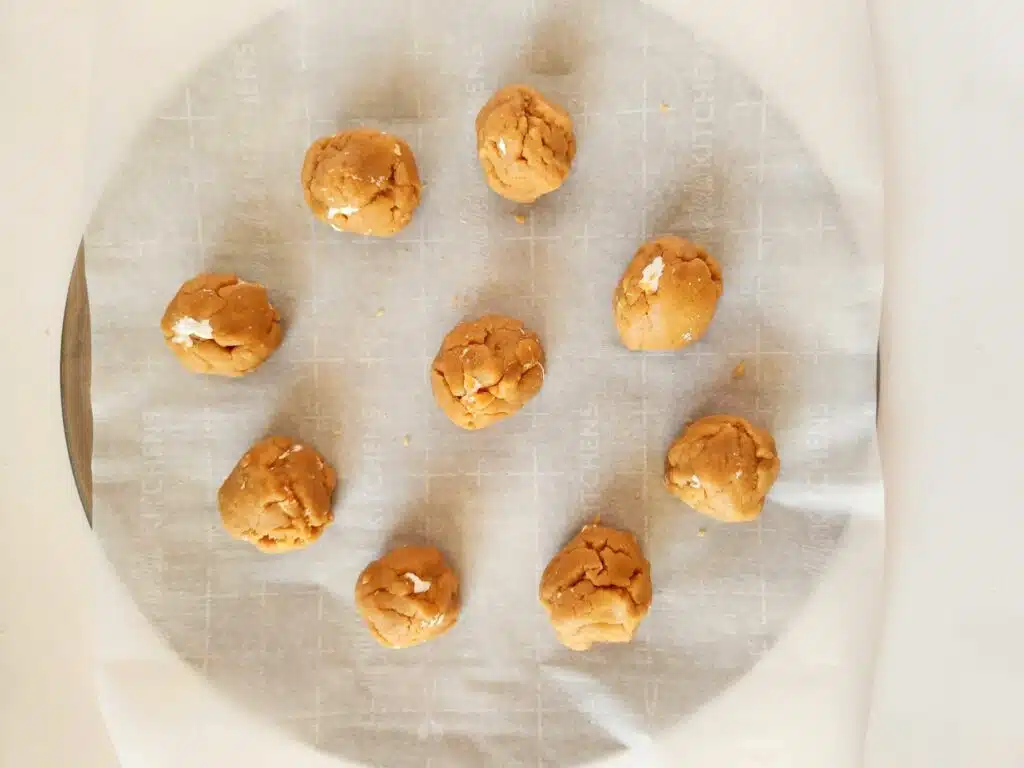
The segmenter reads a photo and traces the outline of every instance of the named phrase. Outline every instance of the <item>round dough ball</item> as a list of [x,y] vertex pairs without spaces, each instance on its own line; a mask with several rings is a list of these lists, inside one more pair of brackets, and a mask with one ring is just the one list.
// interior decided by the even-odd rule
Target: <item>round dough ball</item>
[[161,328],[166,342],[183,366],[194,372],[237,377],[251,372],[260,366],[281,344],[282,334],[278,313],[269,301],[266,289],[261,285],[241,280],[234,274],[202,274],[186,282],[167,306],[161,321]]
[[539,392],[544,380],[545,355],[538,336],[525,328],[521,321],[499,315],[489,315],[472,322],[461,323],[446,335],[432,366],[431,381],[435,400],[447,416],[458,426],[468,430],[483,428],[516,412]]
[[551,103],[537,91],[525,85],[510,85],[498,91],[479,112],[476,122],[478,156],[489,186],[502,197],[521,203],[530,203],[561,186],[569,173],[576,152],[576,142],[571,117],[564,109]]
[[665,482],[669,491],[697,511],[725,522],[743,522],[753,520],[760,515],[767,494],[779,474],[780,464],[774,440],[767,431],[755,427],[743,418],[726,415],[715,415],[702,418],[690,424],[670,448],[666,461]]
[[613,307],[617,329],[623,344],[631,350],[653,351],[679,349],[701,338],[712,320],[718,300],[723,291],[722,274],[718,262],[704,250],[684,238],[669,235],[660,237],[641,246],[626,269],[615,292]]
[[331,506],[331,498],[337,483],[336,473],[316,450],[286,437],[270,436],[256,443],[245,453],[219,489],[218,504],[224,529],[234,537],[248,541],[264,552],[283,552],[305,547],[317,539],[334,518]]
[[371,129],[357,129],[318,139],[307,151],[301,173],[301,181],[306,201],[316,217],[340,231],[367,235],[392,236],[408,225],[420,201],[422,186],[412,151],[403,139]]
[[539,596],[561,643],[571,650],[587,650],[595,643],[623,643],[631,641],[639,625],[648,612],[653,597],[649,563],[643,555],[636,539],[631,533],[593,523],[586,526],[551,561],[543,573],[540,585]]
[[458,579],[439,551],[435,547],[407,546],[393,550],[367,566],[358,578],[355,590],[356,607],[376,640],[385,647],[399,649],[424,643],[445,633],[457,622],[460,608]]

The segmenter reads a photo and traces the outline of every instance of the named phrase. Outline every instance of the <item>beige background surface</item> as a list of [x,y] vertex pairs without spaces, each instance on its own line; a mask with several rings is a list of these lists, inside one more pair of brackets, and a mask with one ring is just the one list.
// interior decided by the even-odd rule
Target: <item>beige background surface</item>
[[[64,455],[58,412],[43,409],[31,415],[35,429],[25,431],[16,452],[4,455],[4,471],[29,483],[4,485],[5,511],[25,509],[14,494],[17,488],[34,487],[36,502],[46,508],[49,498],[64,500],[49,507],[54,514],[31,517],[23,523],[32,534],[9,550],[3,561],[6,573],[48,574],[29,595],[7,604],[10,630],[5,636],[5,659],[19,659],[10,666],[5,696],[17,703],[10,733],[30,733],[34,723],[46,723],[46,733],[74,733],[68,740],[4,738],[5,756],[29,764],[64,764],[57,755],[73,744],[73,759],[84,765],[100,760],[104,749],[90,701],[92,659],[102,658],[103,701],[123,759],[131,764],[159,764],[163,761],[215,764],[247,754],[252,765],[272,764],[300,754],[265,728],[254,731],[176,668],[133,617],[89,545],[69,477],[52,476],[53,460]],[[101,180],[136,118],[148,111],[163,76],[186,69],[192,60],[169,42],[203,48],[243,21],[251,21],[252,4],[237,16],[238,7],[225,3],[215,9],[178,3],[152,25],[146,9],[119,8],[115,17],[107,6],[98,6],[99,18],[65,11],[54,19],[17,8],[4,48],[18,61],[32,62],[30,70],[58,86],[60,119],[48,124],[61,129],[48,143],[47,161],[63,169],[63,179],[76,188],[73,176],[83,156],[98,173],[85,187],[84,202],[94,199],[96,179]],[[12,215],[8,234],[12,252],[31,251],[35,258],[5,305],[17,316],[40,319],[39,327],[22,322],[23,334],[4,341],[28,344],[17,348],[25,377],[10,382],[18,395],[9,402],[57,402],[56,341],[45,342],[59,322],[65,294],[63,281],[51,281],[48,257],[61,273],[75,247],[88,205],[67,205],[68,219],[39,221],[43,209],[20,207],[37,190],[27,154],[5,154],[5,163],[24,183],[4,206]],[[35,35],[44,31],[49,42],[80,39],[81,32],[102,30],[102,45],[81,52],[83,65],[48,69]],[[37,98],[23,103],[19,86],[29,83],[38,95],[37,81],[5,80],[13,99],[28,106],[5,124],[5,137],[18,137],[24,129],[41,139],[48,110],[59,103]],[[109,638],[97,649],[87,633],[54,631],[64,622],[73,627],[93,610],[101,611],[103,626],[118,629],[116,642]],[[93,134],[103,139],[87,153],[78,150],[86,136],[67,131],[84,112],[86,102],[92,102]],[[815,643],[772,655],[787,662],[771,673],[772,664],[762,665],[760,676],[786,674],[785,667],[814,656]],[[707,731],[705,737],[687,739],[689,754],[723,744]],[[824,144],[849,136],[848,121],[841,121],[819,137]],[[800,742],[810,755],[817,749],[847,749],[848,741]],[[777,735],[787,721],[761,717],[750,721],[747,728],[768,727]],[[79,577],[93,568],[100,578],[100,603],[92,602],[91,583]],[[847,185],[850,200],[869,202],[870,190],[856,182]],[[104,84],[116,73],[121,87],[88,91],[89,74]],[[835,697],[838,668],[830,663],[827,690],[834,705],[846,706]],[[733,748],[750,749],[764,761],[772,748],[757,740]],[[733,26],[732,42],[745,42],[748,55],[757,47]],[[192,26],[192,12],[203,12],[203,24]],[[23,663],[39,655],[45,667]],[[317,762],[313,755],[302,753],[303,765]],[[14,410],[9,423],[18,424],[21,411]],[[782,753],[790,765],[794,756],[791,748]],[[16,150],[23,144],[13,141],[3,146]],[[861,170],[869,166],[855,161],[850,168]],[[797,700],[791,687],[787,701]],[[17,263],[4,260],[5,270]]]
[[[1019,264],[1004,251],[1019,218],[1012,209],[1021,168],[1007,135],[986,129],[999,124],[1014,135],[1022,114],[1010,95],[1023,74],[1012,42],[1020,23],[1012,1],[937,15],[934,2],[886,2],[875,19],[881,38],[883,78],[891,138],[892,257],[901,268],[890,282],[898,312],[889,315],[883,443],[903,459],[889,483],[895,503],[887,618],[871,733],[871,765],[970,765],[980,754],[988,765],[1016,765],[1020,742],[1008,739],[1020,656],[1004,650],[1019,647],[1022,623],[1006,613],[1020,560],[1011,555],[1020,521],[1012,497],[1016,400],[1017,365],[1012,317]],[[4,417],[21,439],[3,443],[0,512],[25,535],[4,540],[3,703],[16,716],[3,720],[2,756],[14,765],[112,765],[93,682],[100,668],[104,706],[125,765],[221,765],[244,756],[250,765],[327,764],[265,728],[256,728],[187,675],[146,631],[96,558],[68,474],[55,472],[66,453],[58,409],[57,346],[69,267],[96,190],[87,184],[81,201],[68,194],[62,218],[38,203],[52,192],[52,167],[70,189],[79,189],[81,158],[89,158],[98,181],[169,83],[259,13],[260,4],[180,2],[120,7],[98,2],[94,8],[15,3],[1,30],[3,49],[24,76],[0,79],[3,100],[21,105],[0,126],[7,183],[0,191],[8,247],[0,261],[6,291],[0,313],[21,332],[0,337],[4,360],[17,359],[21,376],[5,378]],[[668,755],[712,765],[856,765],[864,698],[878,538],[856,540],[800,626],[744,683],[674,735]],[[853,219],[870,230],[880,207],[878,166],[872,154],[871,111],[860,94],[870,79],[862,5],[779,0],[775,2],[674,3],[677,9],[752,71],[794,119],[858,216]],[[962,239],[963,251],[993,254],[986,292],[965,292],[959,263],[936,258]],[[958,410],[968,400],[978,417],[955,424],[961,439],[949,440],[950,423],[934,421],[936,409]],[[98,648],[87,630],[94,612],[121,632]],[[971,135],[969,152],[921,137]],[[974,94],[970,112],[949,96],[951,82]],[[985,508],[985,524],[963,526],[963,509]],[[952,293],[962,298],[959,312],[935,311]],[[89,103],[97,144],[84,151]],[[936,465],[957,483],[933,483]],[[75,43],[90,42],[98,34],[96,56]],[[967,357],[948,355],[952,337]],[[33,143],[46,144],[44,154],[23,151]],[[980,474],[993,479],[982,488],[971,480]],[[788,31],[786,47],[777,43],[781,26]],[[940,183],[951,172],[963,183]],[[19,589],[28,574],[34,589]]]

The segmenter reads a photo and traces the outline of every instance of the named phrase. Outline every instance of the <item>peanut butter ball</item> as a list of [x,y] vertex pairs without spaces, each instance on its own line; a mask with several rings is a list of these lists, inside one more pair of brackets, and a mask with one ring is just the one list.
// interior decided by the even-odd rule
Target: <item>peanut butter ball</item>
[[255,443],[243,456],[218,491],[218,503],[223,526],[232,536],[249,542],[266,553],[284,552],[305,547],[317,539],[334,519],[331,507],[331,498],[337,483],[336,473],[316,450],[287,437],[272,436]]
[[447,416],[457,425],[468,430],[483,428],[514,413],[539,392],[544,380],[545,355],[538,336],[516,319],[498,315],[488,315],[478,320],[459,324],[445,337],[432,366],[431,381],[435,400]]
[[366,567],[358,578],[355,590],[356,607],[375,639],[383,646],[396,649],[411,647],[431,640],[447,632],[457,621],[460,609],[458,579],[440,552],[433,547],[409,546],[393,550]]
[[479,112],[476,122],[478,156],[488,184],[498,195],[515,202],[530,203],[561,186],[568,175],[576,152],[576,143],[571,116],[562,108],[553,104],[537,91],[527,85],[509,85],[498,91]]
[[616,325],[623,344],[633,351],[659,351],[679,349],[702,338],[714,315],[718,300],[723,291],[722,274],[719,264],[710,254],[684,238],[669,235],[660,237],[641,246],[626,269],[615,292],[613,306]]
[[643,555],[636,539],[631,533],[600,525],[586,525],[551,561],[543,573],[540,585],[539,596],[560,642],[571,650],[587,650],[595,643],[623,643],[631,641],[639,625],[647,614],[652,600],[652,586],[649,563]]
[[756,519],[761,513],[766,497],[781,470],[774,440],[768,432],[737,416],[714,415],[702,418],[690,424],[671,446],[666,458],[665,485],[671,493],[699,512],[725,522],[744,522]]
[[356,129],[316,140],[307,151],[301,173],[301,181],[306,201],[316,217],[340,231],[385,237],[392,236],[408,225],[420,201],[422,187],[413,153],[407,144],[400,138],[371,129]]
[[235,274],[202,274],[186,282],[168,305],[161,320],[161,330],[168,346],[183,366],[192,372],[237,377],[252,372],[264,362],[281,343],[282,331],[278,313],[269,301],[266,289],[258,284],[241,280]]

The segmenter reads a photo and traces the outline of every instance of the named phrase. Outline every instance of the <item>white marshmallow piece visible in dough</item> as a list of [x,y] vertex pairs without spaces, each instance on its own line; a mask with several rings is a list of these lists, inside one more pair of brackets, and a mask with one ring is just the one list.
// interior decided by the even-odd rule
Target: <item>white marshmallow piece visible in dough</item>
[[413,594],[421,594],[428,591],[431,585],[431,582],[422,580],[415,573],[407,572],[402,576],[411,582],[413,586]]
[[644,269],[638,286],[646,293],[656,293],[659,287],[660,280],[664,271],[664,262],[662,256],[659,255],[649,264]]
[[213,339],[213,330],[210,321],[206,319],[199,321],[190,317],[182,317],[177,320],[172,328],[173,336],[172,341],[178,344],[182,344],[188,347],[192,347],[194,343],[193,338],[208,340]]
[[348,217],[358,212],[361,208],[350,206],[346,206],[338,208],[328,208],[327,215],[329,219],[337,215]]

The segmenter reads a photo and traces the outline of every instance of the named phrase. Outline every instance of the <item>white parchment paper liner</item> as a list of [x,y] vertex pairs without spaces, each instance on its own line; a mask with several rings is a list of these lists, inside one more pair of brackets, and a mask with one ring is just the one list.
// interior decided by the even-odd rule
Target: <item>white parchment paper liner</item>
[[[881,260],[855,251],[830,187],[784,121],[753,86],[659,14],[619,0],[504,5],[394,0],[366,9],[354,3],[299,3],[206,66],[155,118],[106,195],[86,240],[94,328],[95,528],[146,615],[214,682],[327,750],[378,765],[567,764],[643,741],[692,711],[752,666],[800,609],[851,514],[861,514],[878,485],[872,445]],[[596,515],[637,532],[653,564],[656,601],[636,643],[580,655],[559,648],[534,597],[541,568],[580,523]],[[214,491],[246,446],[268,431],[285,431],[318,447],[342,474],[334,527],[306,552],[270,558],[226,537],[217,524]],[[403,136],[413,147],[428,187],[414,224],[395,241],[352,239],[313,222],[301,201],[297,168],[311,138],[356,125],[374,125]],[[549,354],[548,378],[541,396],[513,420],[477,435],[454,429],[432,404],[425,371],[444,332],[461,318],[487,311],[514,313],[540,333]],[[662,232],[679,232],[705,243],[723,262],[726,292],[707,340],[678,355],[629,355],[617,344],[609,308],[614,283],[640,240]],[[187,376],[163,347],[156,322],[177,285],[200,270],[229,269],[268,286],[287,323],[285,346],[257,373],[239,382]],[[659,487],[664,451],[685,420],[713,411],[735,411],[773,430],[784,469],[760,524],[725,528],[696,517]],[[474,158],[472,117],[495,86],[525,79],[574,112],[580,149],[574,174],[562,190],[526,210],[488,192]],[[351,593],[358,570],[394,541],[429,540],[446,550],[463,578],[464,618],[444,640],[400,655],[377,648],[354,615]],[[741,360],[748,375],[730,377]]]

